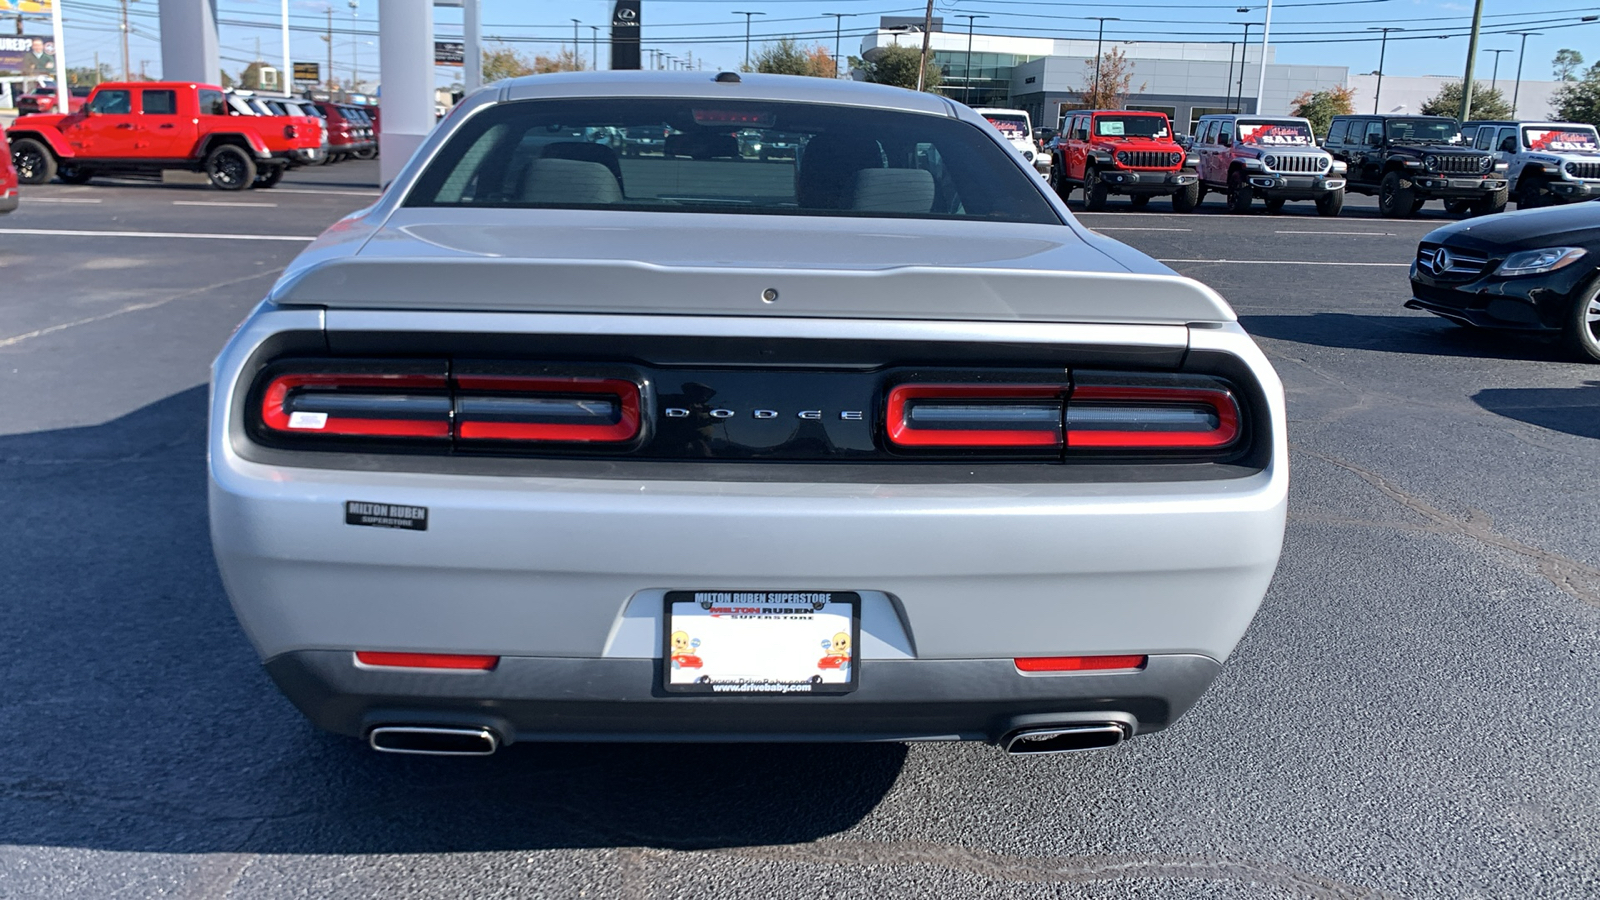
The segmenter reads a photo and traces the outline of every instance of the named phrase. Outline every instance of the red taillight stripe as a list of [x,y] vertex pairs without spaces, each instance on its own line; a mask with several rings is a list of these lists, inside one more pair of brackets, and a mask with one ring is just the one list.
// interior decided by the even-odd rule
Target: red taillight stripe
[[1146,665],[1148,657],[1144,655],[1108,655],[1098,656],[1028,657],[1014,659],[1014,663],[1021,672],[1058,672],[1126,669],[1139,669]]
[[1065,437],[1068,448],[1130,449],[1217,449],[1233,443],[1240,434],[1239,409],[1229,391],[1217,389],[1087,385],[1074,387],[1068,409],[1080,402],[1156,406],[1190,404],[1204,405],[1214,412],[1218,420],[1217,427],[1208,431],[1153,431],[1068,429]]
[[632,440],[639,435],[642,423],[640,390],[636,383],[622,379],[570,377],[479,375],[457,375],[454,380],[460,389],[526,394],[591,394],[615,397],[619,404],[618,422],[599,425],[560,423],[477,421],[463,417],[457,421],[456,435],[463,439],[606,443],[618,443]]
[[355,654],[357,661],[364,665],[380,667],[470,670],[488,671],[496,667],[500,657],[492,655],[478,655],[360,651]]
[[447,438],[451,435],[448,419],[391,419],[327,416],[319,428],[292,428],[290,413],[283,408],[291,391],[303,387],[397,389],[413,388],[444,389],[449,385],[443,375],[411,374],[324,373],[296,373],[277,376],[269,383],[264,393],[261,410],[262,420],[268,428],[278,432],[294,434]]
[[916,400],[939,400],[1024,401],[1059,400],[1068,389],[1064,385],[970,384],[913,384],[896,386],[889,393],[886,412],[887,433],[891,443],[905,447],[955,448],[1030,448],[1060,446],[1062,441],[1059,419],[1052,430],[1033,429],[990,430],[915,428],[909,420],[909,402]]

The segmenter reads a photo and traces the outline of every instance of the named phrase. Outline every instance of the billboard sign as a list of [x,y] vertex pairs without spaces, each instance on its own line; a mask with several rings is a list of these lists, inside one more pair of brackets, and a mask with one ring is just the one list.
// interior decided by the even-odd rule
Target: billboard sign
[[0,72],[19,74],[26,76],[53,78],[55,74],[55,48],[53,38],[39,35],[23,35],[19,36],[0,36]]
[[320,82],[320,64],[313,62],[293,62],[293,79],[297,82],[304,82],[313,83]]
[[611,69],[616,70],[637,70],[641,68],[641,0],[616,0],[613,10],[611,37],[612,42],[611,57]]
[[434,41],[434,65],[463,67],[465,55],[465,46],[463,42],[457,41]]

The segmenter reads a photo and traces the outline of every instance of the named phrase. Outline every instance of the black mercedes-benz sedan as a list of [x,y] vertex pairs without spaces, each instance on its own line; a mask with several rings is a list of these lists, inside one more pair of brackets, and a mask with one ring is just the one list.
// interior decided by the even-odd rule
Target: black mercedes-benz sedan
[[1410,270],[1413,297],[1405,306],[1425,310],[1468,326],[1558,334],[1578,358],[1600,364],[1600,203],[1582,203],[1464,220],[1439,228],[1423,237]]

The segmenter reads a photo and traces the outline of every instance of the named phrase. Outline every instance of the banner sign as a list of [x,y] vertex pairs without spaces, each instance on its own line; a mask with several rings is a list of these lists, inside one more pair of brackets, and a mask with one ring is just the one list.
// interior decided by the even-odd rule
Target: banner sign
[[641,68],[641,0],[616,0],[612,16],[612,32],[611,69],[616,70],[637,70]]
[[1314,144],[1314,138],[1309,127],[1303,124],[1295,123],[1254,124],[1240,123],[1238,127],[1238,139],[1239,143],[1267,146],[1309,146]]
[[308,82],[313,83],[320,82],[320,64],[313,62],[293,62],[293,79],[298,82]]
[[55,48],[53,39],[48,36],[0,36],[0,72],[53,79],[55,75]]
[[1527,127],[1523,132],[1529,150],[1552,152],[1584,152],[1593,153],[1600,149],[1597,145],[1596,133],[1592,130],[1582,129],[1550,129]]
[[434,41],[434,64],[446,66],[464,66],[465,46],[463,42],[455,41]]
[[0,12],[31,14],[49,14],[53,12],[53,0],[0,0]]

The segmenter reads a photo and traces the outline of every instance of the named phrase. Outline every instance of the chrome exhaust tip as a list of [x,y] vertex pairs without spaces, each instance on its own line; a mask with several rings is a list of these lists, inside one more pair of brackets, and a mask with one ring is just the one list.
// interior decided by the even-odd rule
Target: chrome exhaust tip
[[1099,722],[1023,729],[1012,733],[1005,738],[1002,745],[1005,752],[1012,755],[1064,753],[1111,748],[1121,743],[1129,736],[1128,726],[1118,722]]
[[494,732],[486,728],[456,728],[413,726],[385,726],[372,729],[369,735],[369,745],[377,752],[441,756],[489,756],[498,750],[499,740]]

